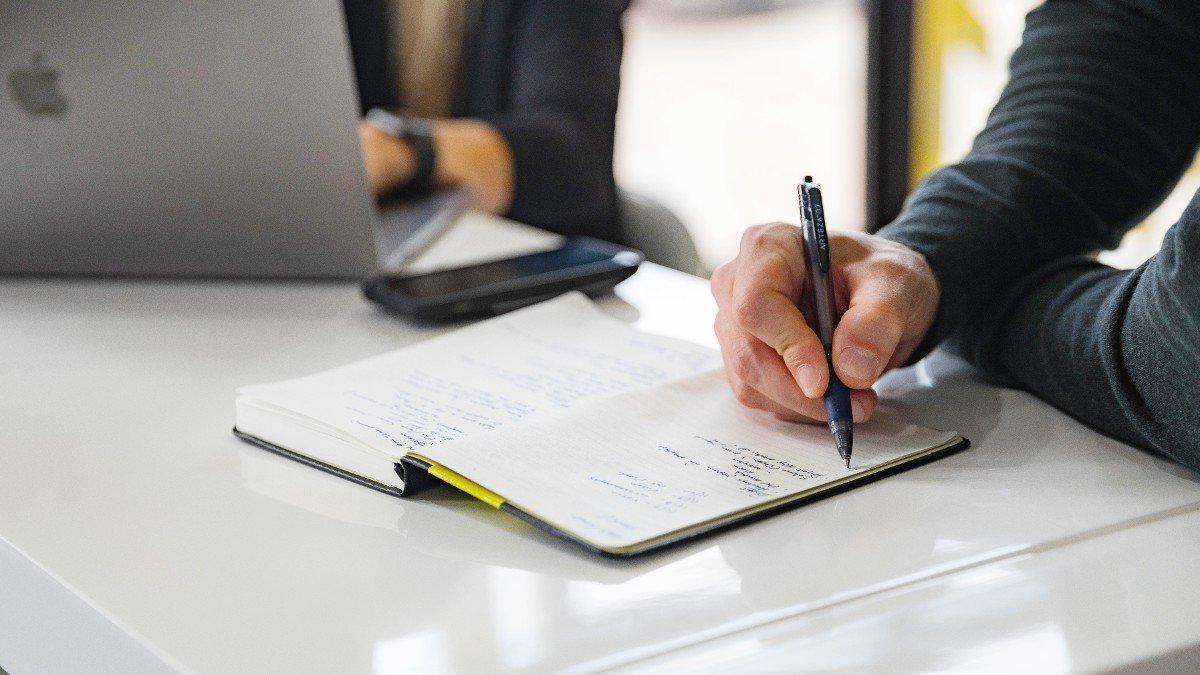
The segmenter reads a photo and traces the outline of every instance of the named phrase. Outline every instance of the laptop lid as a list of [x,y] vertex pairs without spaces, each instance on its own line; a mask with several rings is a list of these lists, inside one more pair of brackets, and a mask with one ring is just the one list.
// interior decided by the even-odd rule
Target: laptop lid
[[373,223],[375,212],[358,148],[356,97],[340,3],[327,0],[268,2],[217,0],[199,3],[97,2],[86,0],[0,2],[0,67],[5,81],[0,96],[0,266],[1,273],[361,278],[379,267]]

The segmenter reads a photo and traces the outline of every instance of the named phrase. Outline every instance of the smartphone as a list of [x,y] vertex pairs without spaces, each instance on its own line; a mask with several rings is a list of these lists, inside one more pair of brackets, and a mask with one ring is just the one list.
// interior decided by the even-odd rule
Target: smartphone
[[547,299],[575,289],[594,297],[609,292],[616,284],[632,275],[644,259],[643,254],[636,250],[585,237],[571,237],[558,249],[412,276],[380,276],[366,282],[363,290],[367,298],[387,308],[419,321],[441,322],[464,318],[499,314]]

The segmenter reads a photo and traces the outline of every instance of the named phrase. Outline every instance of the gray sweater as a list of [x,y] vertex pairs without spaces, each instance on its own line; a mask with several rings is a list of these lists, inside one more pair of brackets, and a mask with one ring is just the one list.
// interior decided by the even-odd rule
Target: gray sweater
[[992,376],[1027,389],[1101,431],[1161,453],[1200,472],[1200,193],[1168,233],[1159,253],[1136,270],[1114,271],[1089,257],[1101,248],[1111,248],[1164,198],[1193,159],[1200,144],[1200,3],[1192,0],[1051,0],[1028,16],[1023,43],[1011,60],[1011,79],[966,159],[929,175],[914,192],[901,216],[879,233],[925,254],[943,286],[939,316],[918,357],[942,341]]

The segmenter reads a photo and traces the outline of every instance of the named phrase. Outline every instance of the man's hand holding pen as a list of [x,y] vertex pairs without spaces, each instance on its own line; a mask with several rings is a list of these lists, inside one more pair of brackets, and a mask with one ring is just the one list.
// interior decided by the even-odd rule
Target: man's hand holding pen
[[[750,407],[765,410],[784,420],[822,422],[828,418],[822,398],[829,380],[824,349],[815,329],[807,287],[806,259],[801,228],[789,224],[775,223],[748,228],[742,238],[738,257],[715,270],[711,286],[719,308],[714,328],[722,350],[726,374],[739,401]],[[830,232],[830,257],[836,301],[841,318],[833,335],[832,358],[838,377],[850,388],[854,422],[869,420],[876,404],[876,395],[870,388],[883,372],[902,363],[920,343],[933,322],[939,302],[939,283],[923,256],[905,246],[867,234],[852,232]]]

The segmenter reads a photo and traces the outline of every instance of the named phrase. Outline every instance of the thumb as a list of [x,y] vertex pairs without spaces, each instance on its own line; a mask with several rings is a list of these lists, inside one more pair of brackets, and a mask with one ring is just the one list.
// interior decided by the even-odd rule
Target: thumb
[[849,308],[842,316],[834,335],[832,357],[835,370],[844,384],[853,389],[864,389],[871,386],[891,362],[904,333],[908,311],[907,302],[895,292],[895,288],[886,279],[876,278],[865,282],[853,292]]

